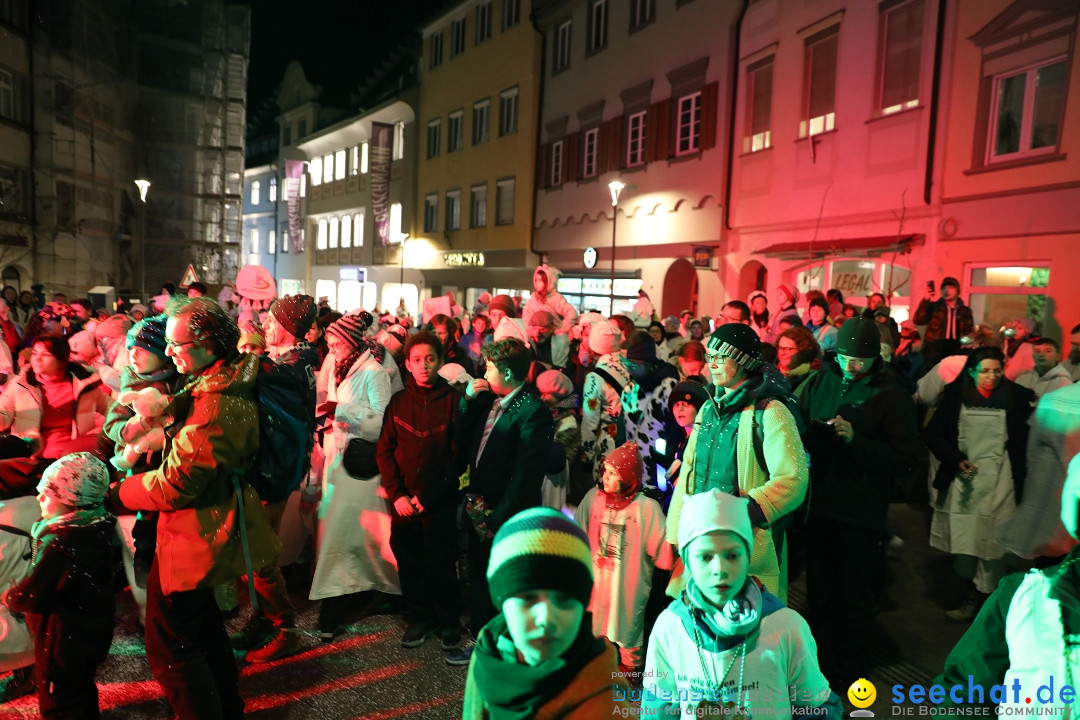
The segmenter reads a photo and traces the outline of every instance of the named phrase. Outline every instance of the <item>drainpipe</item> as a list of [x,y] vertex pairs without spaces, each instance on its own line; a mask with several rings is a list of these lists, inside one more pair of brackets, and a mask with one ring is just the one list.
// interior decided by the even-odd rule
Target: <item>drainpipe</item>
[[[537,99],[536,118],[536,128],[532,150],[534,157],[534,161],[538,163],[543,161],[536,154],[540,146],[539,141],[541,130],[540,124],[545,91],[545,70],[546,48],[546,37],[538,26],[538,18],[535,8],[531,14],[532,25],[535,31],[541,36],[541,53],[539,79],[539,90]],[[538,174],[538,170],[534,165],[531,183],[533,190],[531,197],[531,206],[529,236],[529,251],[542,258],[543,254],[535,249],[535,222],[537,215],[537,194],[541,188],[536,186],[535,180]]]
[[936,148],[942,66],[942,60],[947,6],[946,0],[939,0],[937,22],[935,35],[934,60],[929,115],[929,123],[927,149],[927,159],[923,198],[926,205],[931,205],[931,192],[933,184],[934,158]]
[[729,107],[728,151],[726,160],[725,197],[723,213],[724,217],[724,229],[731,231],[730,211],[733,188],[732,172],[734,155],[736,118],[740,71],[738,66],[741,46],[741,29],[751,0],[744,0],[734,27],[731,58],[734,71],[732,78]]

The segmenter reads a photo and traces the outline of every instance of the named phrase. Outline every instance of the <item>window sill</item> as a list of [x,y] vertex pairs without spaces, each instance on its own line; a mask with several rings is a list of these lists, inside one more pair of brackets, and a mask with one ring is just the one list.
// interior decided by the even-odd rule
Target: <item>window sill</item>
[[740,153],[737,157],[741,158],[740,159],[754,156],[758,156],[770,152],[774,147],[770,145],[770,146],[754,151],[748,151]]
[[1067,158],[1067,154],[1059,152],[1030,156],[1013,160],[994,162],[980,167],[970,168],[963,171],[963,175],[976,175],[1001,170],[1011,169],[1059,161],[1063,161]]
[[655,13],[654,16],[643,21],[639,24],[631,26],[629,30],[629,35],[633,35],[638,32],[656,23]]
[[588,49],[585,54],[585,58],[588,59],[597,55],[603,52],[607,49],[607,44],[606,44],[590,49]]
[[599,176],[595,174],[587,177],[578,178],[576,182],[578,186],[587,185],[593,184],[599,182]]
[[827,137],[835,134],[839,131],[834,128],[834,129],[798,138],[794,141],[797,143],[805,142],[813,138],[818,138]]
[[924,104],[887,114],[877,114],[869,118],[864,122],[867,124],[871,124],[890,119],[895,118],[922,111],[926,107]]
[[697,149],[698,150],[689,151],[680,155],[672,156],[668,158],[669,167],[672,164],[676,164],[687,161],[700,160],[703,154],[701,150]]

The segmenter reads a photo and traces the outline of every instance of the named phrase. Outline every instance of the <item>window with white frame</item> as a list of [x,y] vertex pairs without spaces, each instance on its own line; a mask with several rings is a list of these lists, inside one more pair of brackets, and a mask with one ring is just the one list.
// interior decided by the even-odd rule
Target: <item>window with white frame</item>
[[389,220],[389,232],[391,240],[399,243],[403,241],[402,233],[403,211],[402,203],[392,203],[390,207]]
[[353,216],[353,243],[354,247],[362,247],[364,243],[364,228],[365,212],[362,210]]
[[755,63],[747,68],[747,113],[743,152],[756,152],[771,147],[771,103],[773,87],[773,73],[775,56],[771,56]]
[[286,254],[290,252],[291,237],[288,222],[281,223],[280,233],[281,237],[281,252]]
[[701,91],[679,98],[677,109],[676,144],[676,155],[681,155],[698,151],[700,147],[701,123]]
[[518,100],[519,90],[517,86],[505,90],[500,93],[500,106],[499,135],[502,136],[517,133]]
[[562,181],[563,163],[563,156],[564,140],[559,140],[551,144],[549,171],[550,186],[556,186],[561,185]]
[[473,107],[473,136],[472,141],[474,145],[480,144],[488,142],[490,135],[490,98],[486,98],[476,102]]
[[252,206],[256,206],[260,204],[261,184],[258,180],[251,183],[250,194],[250,203]]
[[477,6],[476,15],[476,44],[483,42],[491,37],[492,23],[492,1],[488,0],[488,2],[484,2]]
[[432,69],[439,67],[443,61],[443,34],[441,30],[431,35],[429,39],[429,67]]
[[367,174],[369,166],[369,142],[363,142],[360,147],[360,168],[359,172],[362,174]]
[[335,153],[334,168],[335,171],[334,176],[334,180],[341,180],[345,179],[346,173],[346,156],[347,158],[346,150],[342,149]]
[[341,249],[348,249],[352,247],[352,230],[353,228],[352,217],[346,213],[341,219],[341,226],[340,230],[341,236]]
[[470,227],[477,228],[485,227],[487,223],[486,211],[487,209],[487,188],[486,184],[472,186],[470,190],[471,203],[470,204]]
[[626,167],[632,167],[644,163],[646,112],[641,111],[630,115],[627,119],[627,140]]
[[1059,141],[1066,97],[1067,62],[1063,56],[1018,70],[998,75],[993,78],[992,110],[988,154],[989,162],[1014,159],[1054,152]]
[[359,164],[360,166],[359,149],[359,145],[350,147],[350,153],[349,172],[350,176],[354,176],[360,173]]
[[520,0],[502,0],[502,8],[503,12],[502,19],[502,30],[505,31],[517,25],[520,21]]
[[334,156],[331,154],[327,154],[322,158],[323,174],[322,181],[325,183],[331,183],[334,177]]
[[496,198],[497,208],[496,225],[508,225],[513,224],[514,220],[515,186],[515,178],[506,178],[496,181],[496,187],[497,196]]
[[405,123],[402,121],[397,121],[393,127],[392,161],[398,161],[404,159],[405,151]]
[[584,131],[582,146],[583,151],[582,160],[582,177],[589,178],[596,176],[597,172],[597,148],[599,128],[591,128]]
[[322,180],[322,157],[317,157],[310,160],[308,168],[313,187],[321,184]]
[[441,118],[437,118],[428,122],[427,129],[427,158],[439,157],[440,153]]
[[424,223],[424,232],[429,233],[433,233],[437,232],[438,215],[438,194],[427,194],[425,198]]
[[324,218],[318,219],[317,227],[316,250],[327,250],[328,234],[328,221]]
[[880,69],[878,110],[883,116],[914,107],[919,104],[923,25],[925,10],[925,0],[909,0],[881,10],[880,17],[879,45],[881,56],[878,64]]
[[456,57],[464,52],[465,48],[465,38],[466,22],[465,17],[451,22],[450,37],[450,58]]
[[801,138],[835,130],[835,98],[836,90],[839,25],[834,25],[806,39],[804,53],[804,93],[802,118],[799,128],[799,137]]
[[1022,262],[1012,264],[1003,263],[973,263],[967,267],[968,281],[965,286],[968,292],[968,304],[977,323],[982,323],[996,328],[1019,317],[1028,317],[1035,321],[1037,331],[1041,329],[1047,313],[1047,305],[1051,267],[1047,264],[1033,266]]
[[567,20],[557,27],[553,49],[552,68],[552,72],[560,72],[569,66],[571,55],[571,21]]
[[589,9],[589,33],[588,52],[594,52],[607,46],[609,0],[593,0]]
[[446,193],[446,217],[444,226],[446,230],[456,230],[460,229],[461,204],[461,194],[460,190],[453,190]]
[[330,218],[328,222],[328,245],[329,249],[337,249],[339,244],[339,227],[340,223],[339,218],[335,216]]
[[448,152],[453,152],[463,150],[463,110],[457,110],[450,113],[448,117]]
[[275,229],[269,229],[267,235],[267,254],[274,255],[277,251],[277,234]]
[[631,0],[631,30],[649,23],[655,20],[655,0]]
[[300,198],[306,198],[307,178],[307,174],[302,174],[300,180]]
[[269,179],[268,198],[269,202],[277,202],[278,196],[277,198],[278,182],[277,178],[278,177],[274,176]]
[[249,233],[249,239],[250,253],[257,255],[260,251],[260,230],[252,228]]

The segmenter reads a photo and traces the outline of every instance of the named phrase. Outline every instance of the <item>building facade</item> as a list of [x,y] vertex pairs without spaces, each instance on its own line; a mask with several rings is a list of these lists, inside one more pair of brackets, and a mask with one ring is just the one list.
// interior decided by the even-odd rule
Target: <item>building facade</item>
[[28,289],[34,278],[32,247],[33,230],[32,147],[30,73],[31,61],[29,0],[15,0],[0,6],[0,29],[6,41],[0,44],[0,281],[19,290]]

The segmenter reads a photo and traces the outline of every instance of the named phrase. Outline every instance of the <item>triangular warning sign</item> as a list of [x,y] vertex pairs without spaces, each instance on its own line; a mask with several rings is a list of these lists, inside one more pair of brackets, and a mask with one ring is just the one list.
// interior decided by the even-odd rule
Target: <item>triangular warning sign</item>
[[189,264],[179,284],[179,287],[186,290],[190,285],[199,281],[194,270],[193,265]]

